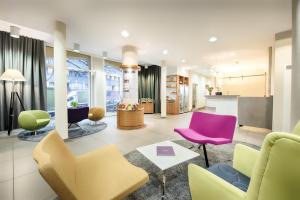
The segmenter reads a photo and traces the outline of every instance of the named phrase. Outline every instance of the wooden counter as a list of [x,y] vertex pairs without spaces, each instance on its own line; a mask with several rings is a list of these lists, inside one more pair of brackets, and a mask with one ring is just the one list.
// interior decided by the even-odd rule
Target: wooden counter
[[154,112],[154,103],[152,102],[141,102],[141,106],[142,105],[144,109],[144,113],[148,113],[153,114]]
[[132,111],[124,110],[118,110],[117,113],[117,127],[120,129],[124,129],[128,130],[132,129],[136,129],[144,127],[144,110],[136,110]]
[[178,102],[176,101],[168,101],[167,99],[167,106],[166,104],[167,110],[167,114],[169,114],[174,115],[179,114]]

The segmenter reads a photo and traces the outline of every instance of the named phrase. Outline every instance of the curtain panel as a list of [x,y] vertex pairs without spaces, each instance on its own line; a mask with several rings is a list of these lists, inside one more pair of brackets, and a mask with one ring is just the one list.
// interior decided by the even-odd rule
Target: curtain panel
[[[46,108],[46,82],[45,59],[45,53],[44,42],[42,41],[26,37],[20,36],[20,38],[12,38],[8,32],[0,31],[0,75],[10,68],[19,70],[23,74],[26,79],[26,82],[16,82],[16,90],[19,94],[26,110],[38,109],[45,110]],[[12,86],[11,82],[4,81],[0,81],[0,130],[8,130],[8,121],[10,97]],[[14,116],[15,114],[13,125],[14,128],[18,127],[17,120],[20,110],[19,102],[16,98],[14,106]]]
[[161,111],[161,100],[160,95],[161,75],[161,67],[156,65],[152,65],[147,67],[147,69],[143,66],[139,66],[142,68],[141,69],[138,74],[138,89],[139,99],[144,98],[149,98],[153,99],[154,103],[154,112],[156,113],[160,113]]

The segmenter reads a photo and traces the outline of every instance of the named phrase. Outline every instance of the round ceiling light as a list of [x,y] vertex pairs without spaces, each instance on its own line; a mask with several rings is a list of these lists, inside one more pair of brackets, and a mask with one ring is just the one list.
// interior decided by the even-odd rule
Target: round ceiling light
[[217,41],[219,39],[217,37],[213,36],[212,35],[209,39],[209,42],[213,42],[212,43]]
[[164,49],[166,50],[163,50],[163,54],[166,55],[168,54],[168,50]]
[[131,35],[130,34],[127,30],[122,30],[121,33],[122,37],[127,38]]
[[184,59],[182,59],[181,62],[184,63],[187,61]]

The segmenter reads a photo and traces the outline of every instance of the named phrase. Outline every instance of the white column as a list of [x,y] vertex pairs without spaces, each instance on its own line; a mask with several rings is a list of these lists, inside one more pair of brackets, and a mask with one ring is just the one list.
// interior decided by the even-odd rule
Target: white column
[[166,111],[166,76],[167,72],[166,67],[166,62],[164,61],[162,61],[161,66],[161,89],[160,87],[161,95],[161,117],[164,118],[167,116]]
[[91,59],[92,80],[92,106],[101,107],[105,109],[105,113],[106,111],[106,88],[105,73],[104,69],[105,61],[103,58],[99,58],[93,57]]
[[288,69],[287,66],[291,65],[292,52],[291,38],[279,40],[275,41],[274,64],[274,85],[273,108],[273,116],[272,131],[290,131],[290,127],[291,121],[290,123],[291,109],[291,70]]
[[300,1],[298,0],[293,0],[292,8],[292,38],[293,36],[292,43],[292,81],[291,102],[291,127],[294,127],[296,123],[300,120],[300,108],[299,110],[300,104],[300,52],[300,24],[299,26],[300,20]]
[[[137,104],[139,100],[138,97],[138,70],[134,68],[123,68],[123,78],[124,82],[123,87],[123,94],[122,103],[129,104]],[[126,83],[125,81],[126,79]]]
[[190,69],[188,73],[189,83],[189,88],[188,86],[189,90],[188,103],[188,110],[190,111],[192,110],[193,98],[193,94],[194,96],[193,92],[193,88],[192,77],[192,73],[193,73]]
[[56,129],[60,135],[64,139],[68,139],[68,130],[67,107],[67,77],[66,54],[66,26],[63,22],[57,21],[55,22],[54,39],[54,73],[55,107],[55,125]]

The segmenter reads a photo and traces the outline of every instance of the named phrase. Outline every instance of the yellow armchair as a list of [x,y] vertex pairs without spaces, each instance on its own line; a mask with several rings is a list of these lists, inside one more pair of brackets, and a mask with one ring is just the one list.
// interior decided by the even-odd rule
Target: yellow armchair
[[95,122],[101,120],[103,117],[104,119],[105,113],[105,112],[104,108],[98,107],[93,107],[89,109],[88,119]]
[[149,179],[148,175],[144,170],[133,165],[128,162],[117,149],[113,144],[102,148],[97,149],[84,155],[76,157],[72,154],[55,130],[46,136],[35,148],[33,152],[33,156],[37,163],[39,171],[42,176],[56,193],[61,200],[105,200],[112,199],[116,200],[121,199],[143,186]]

